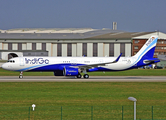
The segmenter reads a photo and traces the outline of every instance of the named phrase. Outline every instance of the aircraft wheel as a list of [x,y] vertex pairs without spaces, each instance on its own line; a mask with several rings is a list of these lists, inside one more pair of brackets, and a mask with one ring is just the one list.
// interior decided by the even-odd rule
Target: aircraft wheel
[[78,77],[76,78],[81,78],[83,76],[80,74],[76,76]]
[[89,77],[89,75],[88,74],[84,74],[84,78],[88,79]]
[[21,75],[18,77],[21,79],[24,77]]

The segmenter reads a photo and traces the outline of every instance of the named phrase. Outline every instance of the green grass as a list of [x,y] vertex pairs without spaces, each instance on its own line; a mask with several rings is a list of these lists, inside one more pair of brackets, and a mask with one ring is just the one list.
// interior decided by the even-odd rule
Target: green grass
[[[69,119],[85,119],[83,120],[91,119],[93,112],[93,119],[97,120],[106,119],[122,119],[122,105],[123,107],[123,120],[128,120],[133,119],[133,103],[127,99],[130,96],[136,97],[138,99],[137,104],[137,118],[142,119],[152,119],[152,107],[153,105],[154,117],[153,115],[154,120],[157,119],[166,119],[166,82],[160,83],[116,83],[112,82],[90,83],[84,83],[76,82],[72,83],[46,82],[17,82],[5,83],[1,82],[0,85],[0,119],[36,119],[61,119],[62,116],[64,120]],[[116,72],[97,72],[87,73],[91,76],[166,76],[166,69],[134,69],[132,70]],[[53,76],[53,72],[24,72],[24,76]],[[0,76],[18,76],[20,72],[7,71],[0,68]],[[37,104],[36,111],[32,111],[31,104]],[[30,111],[28,110],[30,106]]]
[[29,107],[33,104],[37,104],[36,111],[30,111],[30,118],[35,119],[51,119],[55,118],[60,119],[61,115],[61,105],[63,112],[63,119],[87,119],[91,118],[91,112],[93,109],[93,118],[98,120],[103,119],[108,119],[112,118],[121,119],[122,110],[122,106],[124,106],[124,120],[132,119],[133,113],[133,102],[129,101],[127,98],[131,96],[136,97],[138,101],[137,102],[138,109],[137,112],[137,118],[147,119],[151,119],[151,110],[154,105],[154,119],[166,119],[166,87],[166,83],[113,83],[109,82],[93,83],[82,83],[78,82],[70,83],[72,82],[67,83],[67,82],[63,83],[55,82],[27,82],[29,83],[23,82],[13,82],[9,83],[0,83],[0,113],[4,115],[0,115],[1,119],[11,118],[18,119],[28,119],[29,111]]
[[112,72],[93,72],[89,73],[89,75],[96,76],[166,76],[166,69],[133,69],[131,70],[122,71]]
[[78,83],[71,83],[45,82],[30,82],[26,83],[22,82],[22,83],[17,82],[15,83],[1,83],[0,86],[0,106],[28,106],[32,104],[30,103],[35,103],[39,105],[40,106],[51,106],[53,105],[58,106],[56,105],[64,106],[68,105],[72,106],[73,105],[89,106],[93,106],[100,105],[98,106],[117,105],[131,105],[131,103],[126,99],[130,96],[135,96],[138,100],[137,105],[166,105],[166,83]]
[[[166,76],[166,69],[134,69],[130,70],[123,71],[111,72],[89,72],[88,74],[91,76]],[[53,72],[24,72],[23,75],[26,76],[53,76]],[[19,76],[19,72],[10,71],[4,70],[1,68],[0,69],[0,76]]]
[[[53,72],[23,72],[23,75],[26,76],[53,76]],[[0,76],[19,76],[20,73],[15,71],[11,71],[5,70],[1,68],[0,69]]]

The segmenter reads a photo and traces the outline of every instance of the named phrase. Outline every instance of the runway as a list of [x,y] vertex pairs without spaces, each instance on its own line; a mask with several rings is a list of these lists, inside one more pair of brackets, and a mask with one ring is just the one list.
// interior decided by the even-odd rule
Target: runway
[[85,78],[78,79],[74,77],[55,76],[24,76],[24,78],[23,79],[19,79],[18,76],[0,76],[0,82],[166,82],[166,76],[90,76],[90,78],[88,79],[83,79]]

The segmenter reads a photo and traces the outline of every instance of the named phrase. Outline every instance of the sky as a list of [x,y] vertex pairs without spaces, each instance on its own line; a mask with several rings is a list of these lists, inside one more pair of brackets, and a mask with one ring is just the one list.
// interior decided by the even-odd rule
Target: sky
[[131,32],[149,32],[157,30],[166,33],[166,0],[0,0],[0,29],[4,30],[20,28],[89,28],[98,29],[107,28],[112,29],[112,22],[117,22],[117,29],[119,30]]

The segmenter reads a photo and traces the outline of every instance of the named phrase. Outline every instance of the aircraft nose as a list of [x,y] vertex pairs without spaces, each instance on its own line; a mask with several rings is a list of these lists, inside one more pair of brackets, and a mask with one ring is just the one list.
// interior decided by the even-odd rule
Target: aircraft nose
[[7,66],[5,62],[3,65],[2,63],[2,68],[5,69],[7,69]]
[[4,69],[5,65],[3,63],[1,67]]

